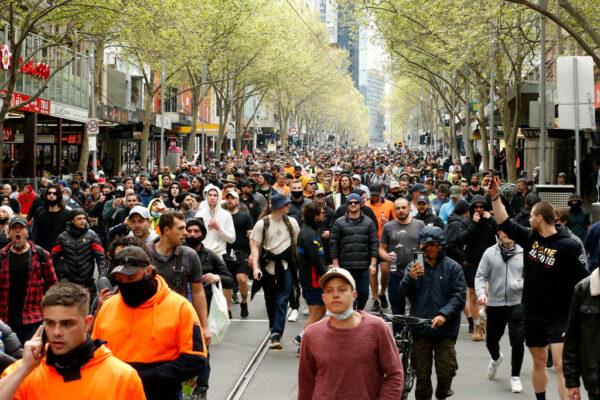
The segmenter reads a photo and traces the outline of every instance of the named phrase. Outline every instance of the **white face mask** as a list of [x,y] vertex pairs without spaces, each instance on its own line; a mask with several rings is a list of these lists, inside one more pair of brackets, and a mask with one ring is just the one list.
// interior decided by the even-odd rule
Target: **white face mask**
[[329,310],[326,311],[326,315],[337,320],[343,321],[349,318],[353,315],[354,310],[352,304],[348,309],[341,313],[335,313]]

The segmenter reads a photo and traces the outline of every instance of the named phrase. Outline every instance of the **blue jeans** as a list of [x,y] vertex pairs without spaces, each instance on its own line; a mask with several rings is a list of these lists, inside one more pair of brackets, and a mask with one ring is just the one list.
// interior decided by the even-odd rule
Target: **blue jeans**
[[269,326],[271,333],[275,333],[282,335],[284,331],[287,313],[288,303],[292,289],[292,275],[289,269],[283,273],[284,281],[279,283],[278,288],[275,284],[275,276],[267,273],[264,273],[262,278],[265,301],[269,322]]
[[363,310],[368,300],[369,296],[369,270],[357,269],[358,270],[350,269],[348,270],[354,279],[356,284],[357,298],[354,303],[354,308],[357,310]]
[[[406,299],[403,289],[402,291],[400,286],[404,275],[398,275],[390,272],[388,280],[388,287],[389,299],[392,311],[393,314],[397,314],[404,315],[406,307]],[[397,323],[393,323],[393,330],[394,334],[399,333],[402,329],[402,324]]]

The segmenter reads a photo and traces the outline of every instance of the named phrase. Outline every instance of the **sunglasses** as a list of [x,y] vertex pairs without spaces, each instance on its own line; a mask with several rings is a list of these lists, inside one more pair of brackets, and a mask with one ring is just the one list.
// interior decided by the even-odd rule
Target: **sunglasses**
[[57,196],[57,192],[47,192],[47,196]]
[[357,201],[351,201],[347,203],[349,204],[347,205],[358,205],[361,203]]

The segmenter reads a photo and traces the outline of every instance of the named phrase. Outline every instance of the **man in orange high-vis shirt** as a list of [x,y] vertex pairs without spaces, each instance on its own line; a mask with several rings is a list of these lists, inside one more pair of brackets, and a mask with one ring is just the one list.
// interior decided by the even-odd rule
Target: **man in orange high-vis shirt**
[[[88,333],[94,318],[88,313],[89,303],[89,290],[73,283],[66,282],[57,284],[48,290],[42,301],[44,320],[44,326],[39,327],[33,338],[25,343],[22,360],[18,361],[7,369],[0,380],[0,399],[36,400],[41,399],[55,400],[74,399],[98,400],[111,399],[124,399],[141,400],[145,399],[142,383],[136,371],[130,366],[115,357],[102,341],[92,341]],[[45,330],[45,339],[48,343],[47,350],[42,338],[42,330]]]
[[117,283],[119,292],[105,301],[98,312],[94,325],[93,337],[104,339],[115,356],[133,366],[141,377],[146,397],[150,400],[178,400],[181,389],[181,383],[198,375],[207,358],[207,351],[196,312],[188,300],[170,289],[164,280],[150,264],[150,260],[146,252],[139,247],[129,246],[121,250],[114,260],[111,275]]

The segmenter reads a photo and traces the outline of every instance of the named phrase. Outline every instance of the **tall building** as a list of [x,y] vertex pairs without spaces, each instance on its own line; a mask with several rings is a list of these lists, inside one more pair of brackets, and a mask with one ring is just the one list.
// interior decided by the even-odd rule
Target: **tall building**
[[350,62],[349,67],[349,73],[351,74],[354,84],[357,89],[360,89],[361,83],[360,75],[361,67],[361,57],[360,41],[361,37],[357,24],[352,21],[351,16],[351,11],[348,4],[344,4],[339,7],[338,14],[338,40],[339,46],[349,52],[349,58]]
[[320,17],[321,21],[325,24],[328,34],[328,40],[330,44],[334,44],[338,43],[338,6],[336,0],[319,0],[319,9]]
[[385,78],[379,71],[372,69],[366,70],[366,84],[362,85],[361,90],[368,108],[369,118],[369,141],[372,146],[383,146],[385,143],[384,137],[385,125],[385,117],[381,102],[384,96],[385,90]]

